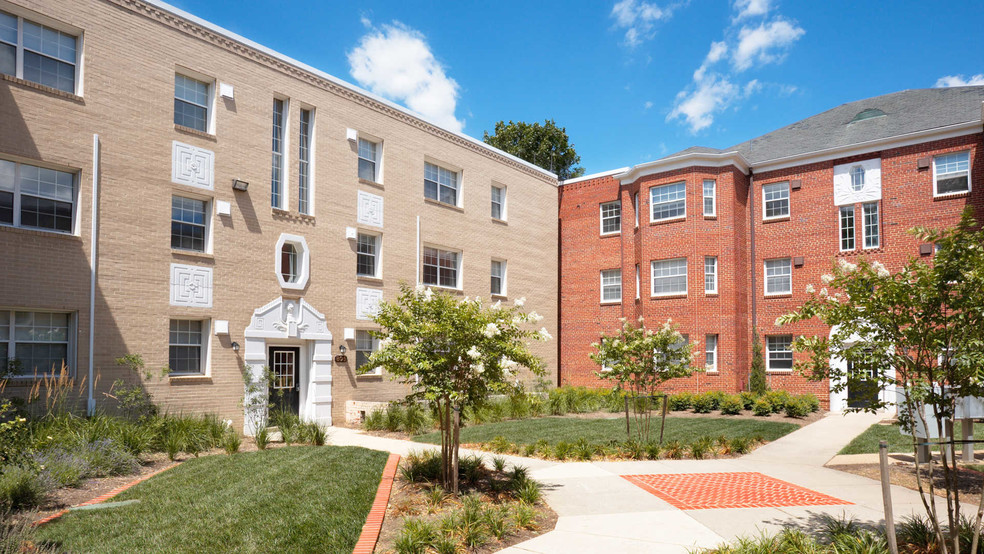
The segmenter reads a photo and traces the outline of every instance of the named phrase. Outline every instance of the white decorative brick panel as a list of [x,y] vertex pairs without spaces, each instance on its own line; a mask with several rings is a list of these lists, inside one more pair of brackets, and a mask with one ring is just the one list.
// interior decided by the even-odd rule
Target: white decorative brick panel
[[382,300],[383,295],[382,290],[361,288],[357,288],[356,292],[357,298],[356,315],[356,319],[363,320],[371,320],[371,317],[377,313],[379,304]]
[[212,308],[212,268],[202,267],[171,263],[170,304],[176,306],[184,306],[208,308]]
[[172,147],[172,182],[211,190],[214,188],[214,155],[212,151],[179,142],[173,140]]
[[383,227],[383,197],[362,191],[358,191],[358,223],[372,226]]

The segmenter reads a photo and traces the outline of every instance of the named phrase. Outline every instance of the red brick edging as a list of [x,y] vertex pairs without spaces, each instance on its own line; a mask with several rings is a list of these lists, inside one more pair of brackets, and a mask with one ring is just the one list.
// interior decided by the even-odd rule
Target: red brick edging
[[384,469],[374,502],[364,525],[359,539],[352,554],[371,554],[374,550],[379,537],[390,495],[400,456],[396,454],[390,454]]
[[[182,462],[178,462],[171,465],[141,477],[131,482],[125,484],[99,496],[73,507],[78,507],[91,505],[101,503],[114,497],[126,490],[144,481],[176,466]],[[62,510],[33,522],[33,526],[37,527],[50,522],[60,517],[69,511],[71,508]]]

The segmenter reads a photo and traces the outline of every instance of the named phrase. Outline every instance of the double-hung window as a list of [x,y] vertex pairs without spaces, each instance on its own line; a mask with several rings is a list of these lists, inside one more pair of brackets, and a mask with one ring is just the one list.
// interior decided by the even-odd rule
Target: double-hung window
[[281,259],[280,270],[283,281],[288,284],[294,284],[298,282],[300,278],[300,254],[295,244],[286,241],[282,246],[280,255]]
[[621,205],[619,201],[614,201],[600,204],[601,234],[615,234],[620,232],[621,228]]
[[357,241],[357,276],[371,277],[375,278],[379,276],[379,249],[380,237],[375,235],[359,233]]
[[687,284],[687,258],[678,258],[676,259],[660,260],[652,261],[652,295],[657,296],[678,295],[687,294],[688,289]]
[[789,294],[792,292],[791,265],[791,258],[784,258],[782,259],[765,260],[764,266],[765,280],[765,294],[770,295]]
[[850,169],[851,186],[853,191],[859,192],[865,187],[865,169],[861,166],[855,166]]
[[703,181],[703,216],[710,217],[716,216],[716,181],[708,179]]
[[491,218],[498,220],[505,220],[505,188],[492,185],[491,188]]
[[4,160],[0,160],[0,224],[70,233],[74,232],[74,220],[76,201],[76,175],[72,173]]
[[635,299],[639,300],[641,296],[641,292],[640,269],[640,265],[636,263],[635,268]]
[[171,221],[171,248],[201,252],[205,252],[207,244],[207,228],[208,216],[207,205],[205,201],[178,196],[172,196]]
[[496,295],[506,295],[506,262],[502,260],[491,260],[491,294]]
[[359,138],[358,143],[358,174],[359,178],[372,182],[377,182],[377,168],[379,148],[379,144],[364,138]]
[[767,369],[770,371],[788,371],[793,369],[792,335],[778,335],[776,336],[766,336],[767,352]]
[[356,373],[360,375],[381,375],[381,368],[376,368],[370,371],[364,371],[360,369],[368,363],[370,357],[379,347],[379,340],[373,337],[369,331],[365,330],[356,330],[355,347],[356,358],[355,363]]
[[272,128],[272,158],[271,181],[271,204],[273,208],[284,209],[284,192],[285,180],[284,169],[285,127],[287,102],[279,98],[273,98]]
[[934,166],[934,196],[937,196],[967,192],[971,191],[969,152],[957,152],[950,154],[935,156],[933,160]]
[[14,311],[0,311],[0,372],[11,371],[13,376],[32,377],[59,373],[64,366],[70,365],[69,352],[70,340],[72,336],[70,329],[72,319],[71,314],[65,313]]
[[9,75],[72,94],[76,94],[76,86],[78,55],[78,37],[31,21],[0,10],[0,73]]
[[425,175],[424,179],[425,191],[425,197],[429,199],[456,206],[458,205],[459,185],[459,173],[425,161]]
[[205,132],[209,131],[210,84],[181,74],[176,72],[175,76],[174,105],[174,124]]
[[765,219],[772,219],[786,217],[790,216],[790,190],[788,181],[779,183],[768,184],[763,186],[763,211]]
[[204,348],[207,335],[207,323],[200,320],[193,320],[171,319],[169,333],[169,369],[171,375],[190,374],[204,374],[205,364]]
[[718,291],[718,261],[717,257],[709,256],[705,256],[704,261],[704,275],[705,293],[710,294],[716,294]]
[[879,206],[877,202],[862,204],[863,224],[864,248],[868,249],[880,247],[880,233]]
[[840,236],[840,251],[849,251],[854,250],[856,246],[855,239],[855,210],[854,206],[842,206],[839,210]]
[[428,285],[452,288],[459,288],[460,254],[456,252],[429,247],[424,247],[423,258],[423,284]]
[[652,214],[651,220],[652,222],[686,217],[686,188],[684,182],[653,187],[650,189]]
[[308,109],[301,109],[299,124],[298,181],[298,213],[311,215],[311,153],[312,139],[313,111]]
[[606,303],[611,303],[620,302],[622,298],[621,269],[611,269],[600,271],[601,285],[601,302]]
[[717,361],[718,355],[718,335],[714,334],[709,334],[705,336],[705,367],[708,372],[716,372],[718,369]]

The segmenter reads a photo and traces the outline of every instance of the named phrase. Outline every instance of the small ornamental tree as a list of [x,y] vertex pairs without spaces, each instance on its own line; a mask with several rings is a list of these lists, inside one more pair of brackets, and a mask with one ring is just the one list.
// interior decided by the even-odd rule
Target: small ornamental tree
[[753,331],[753,338],[752,358],[751,362],[749,384],[749,390],[756,394],[764,394],[768,389],[762,343],[757,331]]
[[[833,330],[829,337],[798,337],[793,349],[810,353],[809,359],[797,364],[798,369],[814,379],[830,378],[834,392],[874,381],[874,392],[895,384],[900,392],[899,419],[905,418],[913,435],[914,455],[924,440],[917,437],[914,427],[936,430],[941,449],[955,452],[956,438],[945,430],[944,420],[953,420],[959,397],[983,395],[984,389],[980,372],[984,365],[984,233],[978,229],[968,207],[957,227],[941,232],[918,227],[909,232],[923,243],[934,243],[938,249],[931,262],[913,259],[894,275],[878,261],[861,260],[856,265],[840,259],[832,274],[822,276],[822,284],[806,286],[811,298],[794,312],[778,318],[777,325],[817,318]],[[931,458],[926,469],[920,466],[917,454],[916,475],[921,499],[937,536],[941,552],[959,553],[960,513],[958,471],[953,460],[944,455],[936,462]],[[937,515],[934,471],[937,464],[941,464],[945,489],[948,530],[946,535]],[[873,411],[889,407],[894,401],[872,393],[865,407],[848,409]],[[984,504],[978,507],[973,526],[975,530],[971,552],[976,552]],[[842,363],[831,363],[832,357]]]
[[[600,341],[592,345],[598,351],[590,354],[591,359],[603,368],[595,374],[600,378],[613,382],[613,390],[624,392],[635,408],[633,412],[637,437],[640,442],[650,442],[650,398],[658,394],[660,388],[667,380],[691,376],[696,369],[693,365],[692,348],[669,319],[655,330],[645,328],[644,321],[640,316],[637,326],[623,318],[623,325],[617,334],[609,336],[602,333]],[[635,400],[641,400],[642,410]]]
[[382,367],[389,375],[412,387],[407,401],[428,401],[438,412],[441,434],[442,487],[454,494],[458,494],[458,473],[460,417],[463,409],[483,402],[489,395],[507,391],[516,379],[517,368],[523,366],[538,377],[544,373],[543,362],[529,351],[529,340],[548,340],[552,338],[544,327],[538,331],[527,328],[527,324],[538,322],[543,318],[535,313],[521,311],[525,299],[517,299],[514,306],[505,306],[500,301],[486,306],[479,298],[472,300],[418,286],[415,290],[403,284],[399,297],[393,302],[382,302],[373,319],[382,329],[373,333],[380,341],[378,349],[360,369],[366,371]]

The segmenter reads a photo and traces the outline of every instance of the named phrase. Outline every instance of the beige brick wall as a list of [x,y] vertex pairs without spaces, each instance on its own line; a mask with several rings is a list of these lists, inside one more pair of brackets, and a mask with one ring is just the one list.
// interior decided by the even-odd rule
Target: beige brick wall
[[[119,374],[112,360],[125,353],[140,353],[152,369],[168,363],[168,321],[174,316],[230,321],[230,336],[213,337],[207,379],[153,379],[144,384],[169,411],[211,411],[240,422],[243,382],[231,341],[241,343],[252,311],[279,297],[303,298],[326,316],[336,351],[344,343],[350,352],[348,364],[333,364],[333,420],[344,422],[346,400],[381,401],[402,397],[405,388],[387,378],[354,375],[354,341],[342,341],[344,328],[368,328],[355,318],[357,287],[382,289],[385,299],[394,299],[401,281],[415,283],[417,217],[422,241],[463,251],[463,295],[489,295],[490,258],[507,259],[509,300],[525,295],[528,307],[546,316],[543,325],[557,335],[557,182],[384,105],[283,64],[279,65],[243,46],[218,39],[198,27],[167,16],[139,2],[101,0],[57,1],[17,0],[12,4],[84,30],[84,98],[71,98],[9,79],[0,81],[0,156],[79,170],[81,191],[77,210],[82,236],[72,237],[0,227],[0,251],[4,251],[0,307],[62,309],[78,313],[76,368],[86,372],[92,161],[92,134],[99,133],[102,147],[95,366],[100,374],[98,400]],[[173,123],[173,83],[176,68],[185,68],[235,86],[235,100],[215,102],[215,135],[203,136],[177,130]],[[170,198],[178,192],[232,203],[232,217],[212,217],[213,254],[187,254],[170,249]],[[359,189],[385,198],[381,281],[355,279],[355,242],[345,239],[345,227],[355,227]],[[273,211],[270,199],[272,100],[275,94],[290,98],[287,153],[289,210]],[[213,308],[180,308],[169,305],[169,267],[172,262],[213,268]],[[171,144],[174,139],[215,152],[215,190],[211,192],[171,183]],[[275,245],[282,232],[304,236],[311,251],[311,276],[305,291],[282,290],[274,272]],[[314,218],[297,212],[297,135],[300,104],[314,108]],[[424,157],[462,168],[463,210],[423,201]],[[346,139],[346,127],[383,139],[384,184],[377,186],[358,182],[356,147]],[[508,225],[490,221],[491,182],[508,186]],[[556,381],[556,342],[534,345]],[[246,194],[230,189],[234,177],[251,183]]]

